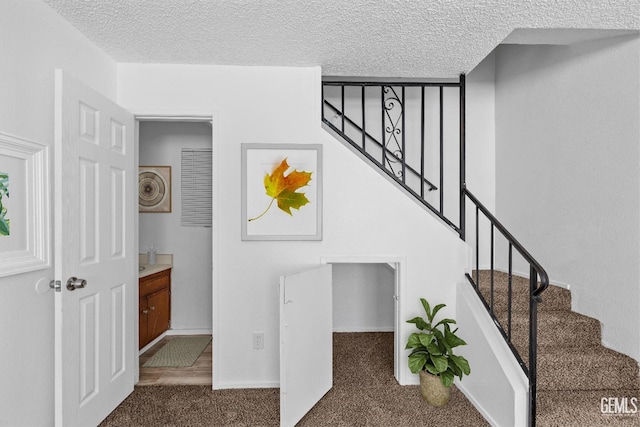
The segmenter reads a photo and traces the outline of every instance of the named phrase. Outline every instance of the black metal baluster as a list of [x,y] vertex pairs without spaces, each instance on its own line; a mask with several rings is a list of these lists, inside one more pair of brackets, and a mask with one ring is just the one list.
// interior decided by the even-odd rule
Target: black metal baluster
[[512,271],[512,251],[513,247],[512,243],[509,243],[508,258],[508,341],[511,342],[511,332],[512,310],[512,280],[513,276]]
[[[444,214],[443,210],[444,206],[444,137],[444,118],[443,120],[444,110],[443,106],[444,100],[443,94],[444,90],[444,87],[440,85],[439,90],[439,168],[440,174],[439,187],[440,191],[439,195],[440,213]],[[462,223],[461,226],[462,229]]]
[[537,285],[537,272],[534,266],[530,265],[530,306],[529,357],[529,383],[530,389],[529,393],[530,413],[529,412],[530,420],[529,425],[534,427],[536,422],[535,417],[536,412],[537,374],[537,301],[534,295]]
[[466,125],[466,106],[465,108],[466,79],[465,74],[460,74],[460,90],[459,94],[460,134],[459,170],[460,174],[459,184],[460,190],[460,204],[459,202],[460,215],[459,219],[460,223],[460,236],[462,240],[465,240],[465,204],[466,174],[466,141],[465,143],[466,133],[465,129]]
[[362,85],[361,100],[362,122],[362,147],[366,152],[366,143],[365,112],[365,87],[366,86]]
[[385,122],[385,103],[384,86],[381,86],[381,131],[382,131],[381,135],[382,163],[381,163],[383,168],[386,169],[386,147]]
[[325,107],[324,102],[325,104],[325,98],[324,94],[325,86],[323,83],[321,86],[321,116],[323,123],[325,120]]
[[476,279],[478,290],[480,286],[480,281],[479,258],[479,208],[480,207],[476,206],[476,219],[475,223],[476,239]]
[[343,84],[341,87],[341,105],[342,113],[341,117],[342,131],[343,135],[345,132],[345,117],[346,113],[345,104],[345,87]]
[[425,147],[425,121],[424,117],[425,111],[425,88],[423,85],[421,88],[421,157],[420,180],[420,196],[424,199],[424,177]]
[[402,172],[402,182],[406,184],[406,172],[405,139],[406,132],[405,123],[405,106],[406,108],[405,99],[405,86],[401,86],[402,104],[401,116],[402,130],[402,138],[401,143],[402,147],[401,150]]
[[490,280],[491,298],[490,303],[491,313],[494,313],[494,226],[492,222],[491,226],[490,245]]

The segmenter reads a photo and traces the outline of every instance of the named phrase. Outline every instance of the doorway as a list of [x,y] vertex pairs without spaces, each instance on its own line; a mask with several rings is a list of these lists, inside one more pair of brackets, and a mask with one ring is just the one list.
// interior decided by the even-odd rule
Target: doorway
[[403,338],[399,329],[402,312],[403,274],[405,262],[401,257],[328,257],[322,259],[322,263],[333,264],[333,327],[334,333],[382,333],[393,335],[393,371],[396,381],[400,384],[407,384],[402,375],[400,355],[403,348]]
[[[152,245],[159,259],[161,254],[171,256],[170,322],[167,330],[141,349],[138,356],[143,362],[142,353],[147,350],[153,352],[176,336],[212,335],[212,313],[213,229],[211,220],[194,224],[192,220],[185,220],[185,213],[188,208],[185,204],[186,160],[185,152],[197,150],[213,152],[213,133],[211,117],[155,116],[137,116],[138,167],[163,167],[170,170],[170,208],[162,212],[139,212],[138,219],[136,246],[140,255],[147,254]],[[208,347],[207,363],[212,366],[211,351]],[[135,382],[140,380],[139,363]]]

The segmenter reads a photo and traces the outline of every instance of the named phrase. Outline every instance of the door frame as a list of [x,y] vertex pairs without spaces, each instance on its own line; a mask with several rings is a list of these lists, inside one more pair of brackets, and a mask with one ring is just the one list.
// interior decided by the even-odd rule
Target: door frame
[[[144,121],[177,122],[209,122],[212,127],[212,178],[212,261],[212,341],[216,342],[219,332],[218,304],[219,300],[218,274],[219,270],[219,225],[220,211],[219,188],[220,184],[219,173],[219,147],[218,142],[219,116],[217,112],[207,111],[156,111],[128,109],[134,115],[135,125],[135,162],[139,166],[139,122]],[[220,353],[219,346],[215,345],[212,348],[212,388],[215,389],[219,381],[219,367]],[[134,239],[135,248],[139,248],[139,215],[136,211]],[[140,372],[139,365],[139,354],[137,344],[134,349],[136,351],[135,360],[137,361],[134,380],[137,385],[139,381]],[[135,296],[137,302],[138,296],[138,289],[136,287]],[[139,333],[136,321],[135,336]]]
[[410,384],[406,374],[407,369],[403,369],[401,363],[405,360],[402,353],[408,338],[405,333],[405,329],[400,326],[404,324],[404,319],[406,318],[404,302],[406,298],[407,281],[406,278],[406,258],[402,256],[386,256],[382,255],[378,256],[373,255],[371,256],[325,256],[320,259],[320,264],[388,264],[394,268],[394,297],[396,303],[394,313],[394,376],[400,385],[406,385]]

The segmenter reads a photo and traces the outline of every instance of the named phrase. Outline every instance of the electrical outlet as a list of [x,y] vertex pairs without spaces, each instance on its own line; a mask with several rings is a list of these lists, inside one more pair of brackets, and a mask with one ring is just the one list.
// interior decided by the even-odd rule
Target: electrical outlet
[[264,332],[254,332],[253,335],[253,349],[264,349]]

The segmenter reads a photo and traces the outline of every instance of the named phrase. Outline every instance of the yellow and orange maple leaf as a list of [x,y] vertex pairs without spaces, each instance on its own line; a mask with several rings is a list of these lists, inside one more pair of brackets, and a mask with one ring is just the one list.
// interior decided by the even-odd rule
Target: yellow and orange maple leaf
[[264,185],[267,195],[273,199],[263,213],[254,218],[249,219],[248,221],[253,221],[262,217],[271,207],[273,202],[277,200],[278,207],[283,211],[292,216],[291,208],[298,210],[303,206],[310,203],[305,194],[295,191],[307,185],[311,179],[312,172],[300,171],[294,170],[285,177],[285,173],[290,167],[287,162],[287,157],[273,170],[272,174],[266,174],[264,178]]

